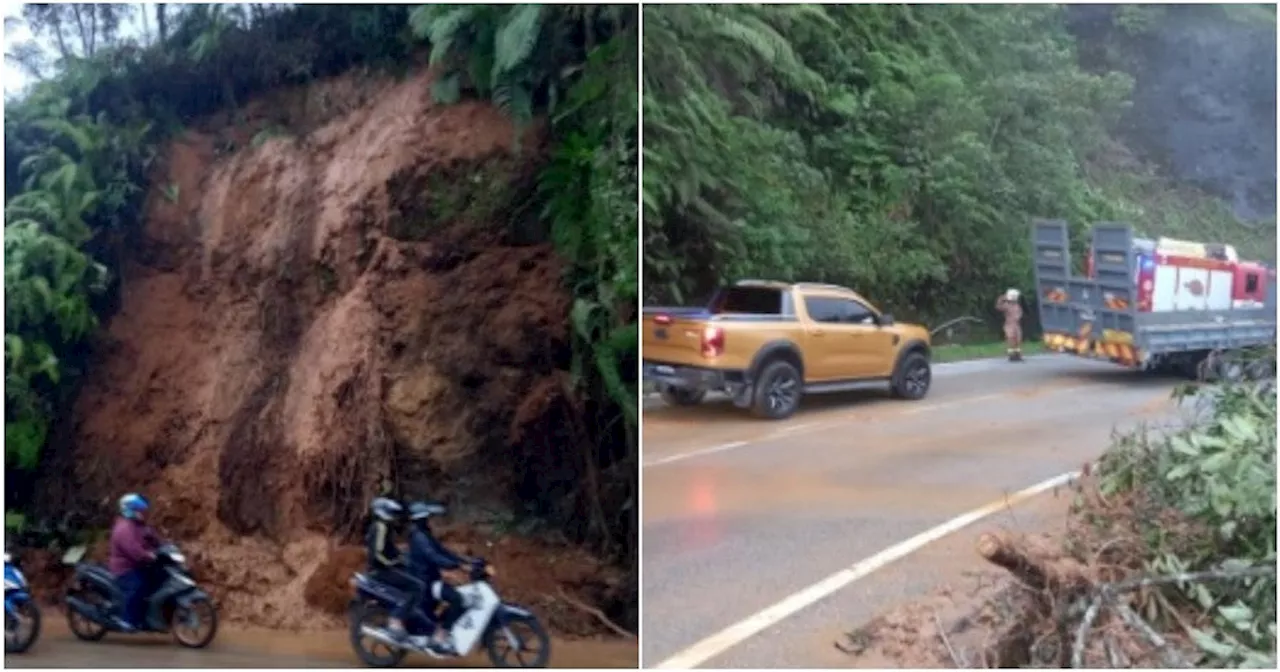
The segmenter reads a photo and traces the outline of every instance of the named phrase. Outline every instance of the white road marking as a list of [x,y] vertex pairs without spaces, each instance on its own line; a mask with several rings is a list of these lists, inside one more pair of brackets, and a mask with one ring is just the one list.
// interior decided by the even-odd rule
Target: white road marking
[[983,401],[990,401],[1008,397],[1008,393],[999,393],[997,394],[989,394],[926,405],[917,405],[909,407],[903,410],[901,414],[913,414],[925,412]]
[[748,445],[747,441],[735,441],[706,448],[647,461],[642,466],[649,467],[667,464],[691,458],[735,449]]
[[1079,476],[1079,471],[1059,475],[969,512],[888,548],[824,579],[662,661],[654,667],[665,669],[691,669],[700,665],[783,620],[882,568],[928,545],[960,530],[988,516],[1027,499],[1065,484]]

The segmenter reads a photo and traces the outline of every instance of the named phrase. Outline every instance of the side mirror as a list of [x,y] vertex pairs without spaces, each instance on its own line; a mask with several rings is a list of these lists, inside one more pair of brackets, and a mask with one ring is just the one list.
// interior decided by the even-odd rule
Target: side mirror
[[894,323],[894,319],[891,313],[883,313],[880,317],[880,326],[892,326]]

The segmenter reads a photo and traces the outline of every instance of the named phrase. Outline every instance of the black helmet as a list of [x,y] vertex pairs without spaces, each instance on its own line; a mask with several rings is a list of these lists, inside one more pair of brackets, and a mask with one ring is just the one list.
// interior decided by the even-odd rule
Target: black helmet
[[384,497],[378,497],[373,500],[371,504],[371,512],[375,518],[384,522],[392,523],[399,520],[404,511],[403,505],[393,499]]
[[412,503],[409,508],[409,519],[414,522],[421,522],[425,523],[431,516],[439,516],[447,514],[447,508],[443,503],[436,501],[418,501]]

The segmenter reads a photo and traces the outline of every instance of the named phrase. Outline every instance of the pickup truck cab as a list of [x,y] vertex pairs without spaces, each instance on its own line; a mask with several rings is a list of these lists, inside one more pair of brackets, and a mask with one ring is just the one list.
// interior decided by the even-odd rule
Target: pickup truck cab
[[915,400],[925,397],[931,384],[930,339],[928,331],[919,325],[899,324],[849,288],[823,284],[744,281],[720,289],[706,308],[645,308],[643,312],[643,374],[672,405],[695,405],[710,391],[724,391],[739,408],[750,408],[757,416],[781,420],[795,413],[804,394],[850,390],[871,381],[886,381],[896,397]]

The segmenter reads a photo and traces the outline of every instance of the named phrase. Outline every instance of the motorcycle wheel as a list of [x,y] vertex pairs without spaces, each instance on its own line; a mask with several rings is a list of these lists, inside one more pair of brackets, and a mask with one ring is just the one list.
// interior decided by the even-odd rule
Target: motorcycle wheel
[[[108,632],[108,628],[104,625],[93,620],[68,607],[66,613],[69,628],[74,636],[83,641],[94,642],[102,640]],[[96,605],[101,611],[109,600],[97,590],[91,588],[69,593],[69,596],[74,596],[81,600]]]
[[[349,611],[350,629],[350,641],[353,649],[362,662],[370,667],[383,668],[397,666],[408,653],[403,649],[393,648],[389,645],[376,639],[366,637],[361,633],[363,626],[386,629],[390,616],[388,610],[377,603],[370,602],[353,605]],[[386,648],[387,654],[379,654],[374,651],[375,647]],[[366,646],[367,641],[372,646]]]
[[[170,621],[170,630],[176,642],[184,647],[196,649],[203,648],[213,641],[218,629],[218,619],[217,610],[210,600],[201,598],[185,606],[179,604],[174,608]],[[195,629],[188,627],[187,618],[192,617],[197,625]],[[204,630],[207,625],[207,634],[199,634]]]
[[[548,664],[550,655],[550,637],[535,616],[511,616],[506,618],[504,624],[493,623],[484,634],[484,644],[491,664],[495,667],[545,668]],[[519,648],[514,649],[509,638],[516,640]],[[508,654],[515,654],[514,665],[508,658]],[[525,653],[531,653],[531,658],[525,659]]]
[[38,638],[41,628],[41,613],[35,602],[27,601],[16,607],[22,621],[30,625],[30,633],[24,637],[20,631],[8,629],[10,618],[6,614],[5,647],[5,653],[21,654],[28,650]]

